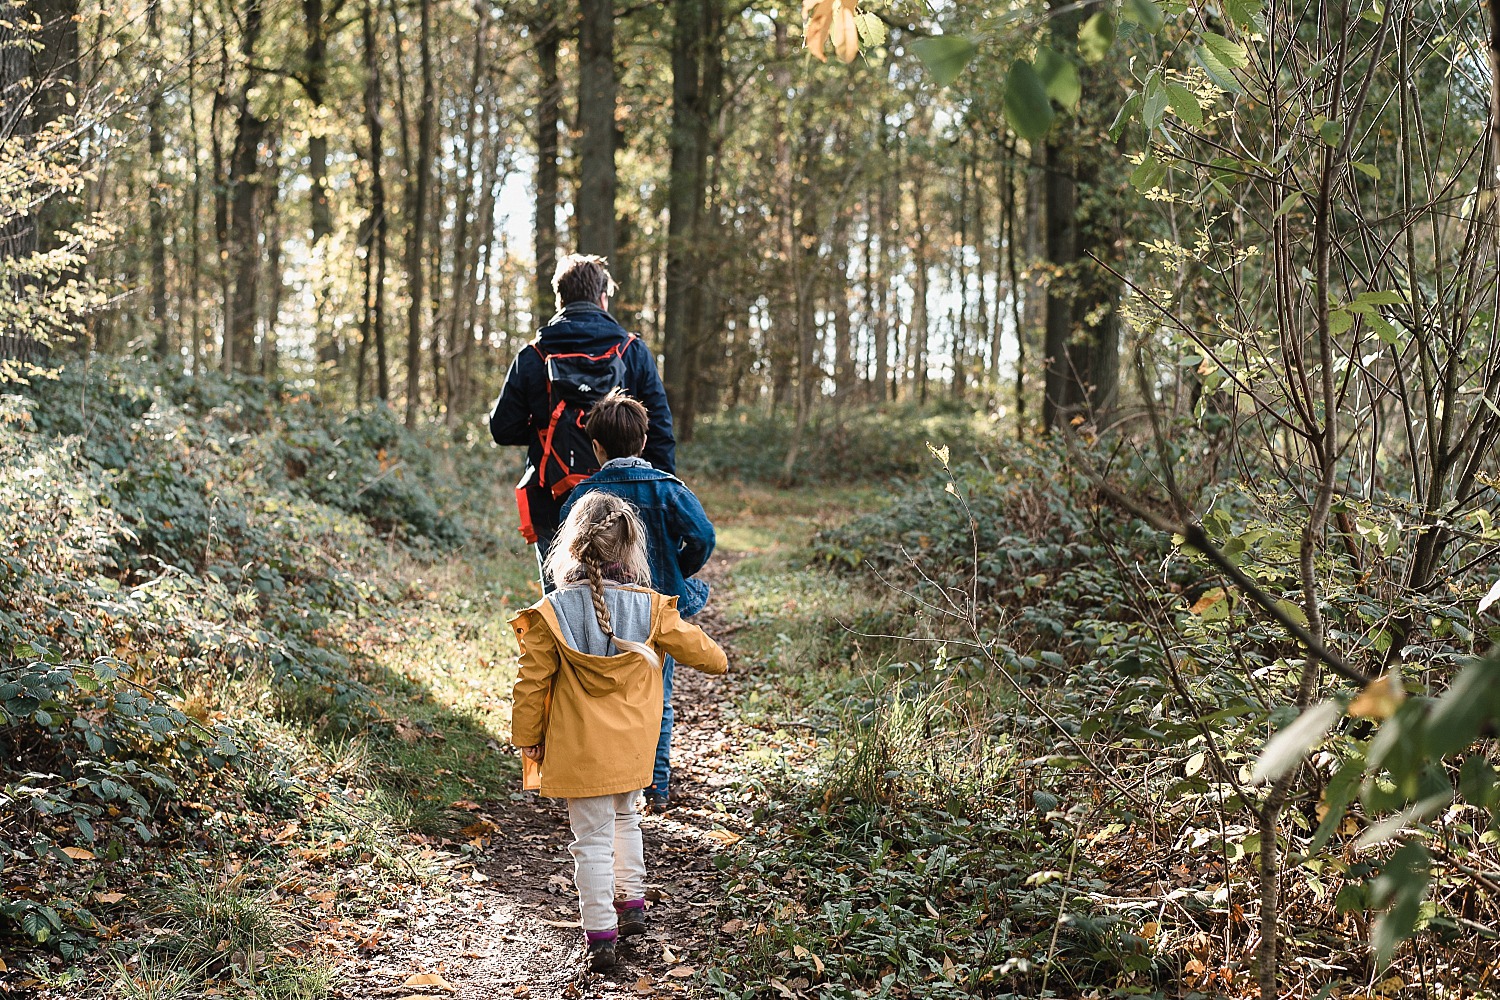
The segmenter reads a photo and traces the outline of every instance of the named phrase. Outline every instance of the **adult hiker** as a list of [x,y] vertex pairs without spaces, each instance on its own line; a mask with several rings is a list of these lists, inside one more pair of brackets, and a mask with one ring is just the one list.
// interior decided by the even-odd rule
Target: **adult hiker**
[[582,426],[592,405],[617,387],[643,403],[651,416],[643,458],[662,472],[675,473],[675,442],[670,410],[653,355],[641,340],[624,329],[608,311],[609,299],[618,290],[603,257],[573,253],[560,259],[552,281],[558,310],[533,341],[515,357],[488,421],[496,444],[528,447],[526,467],[516,490],[523,537],[535,545],[539,571],[545,592],[554,588],[545,571],[546,556],[559,526],[560,511],[573,487],[600,468],[591,442]]

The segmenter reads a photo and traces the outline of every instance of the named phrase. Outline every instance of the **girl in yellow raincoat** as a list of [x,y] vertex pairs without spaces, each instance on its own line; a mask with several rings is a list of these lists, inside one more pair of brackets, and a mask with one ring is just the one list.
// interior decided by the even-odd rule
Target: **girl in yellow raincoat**
[[547,572],[559,588],[512,619],[521,649],[520,670],[513,694],[512,739],[530,761],[541,763],[540,794],[568,800],[576,883],[592,969],[614,966],[616,939],[645,933],[645,868],[637,798],[651,780],[663,709],[661,655],[713,675],[725,672],[728,662],[722,649],[699,628],[681,619],[676,600],[651,591],[645,532],[632,506],[611,494],[596,491],[579,499],[559,532],[547,560]]

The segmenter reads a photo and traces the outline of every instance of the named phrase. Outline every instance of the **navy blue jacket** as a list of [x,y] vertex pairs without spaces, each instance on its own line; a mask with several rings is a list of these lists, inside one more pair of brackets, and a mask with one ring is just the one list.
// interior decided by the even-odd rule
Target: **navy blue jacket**
[[[490,433],[498,445],[528,446],[527,470],[536,468],[543,458],[539,434],[547,428],[551,416],[544,359],[531,345],[517,354],[489,418]],[[650,420],[644,457],[655,467],[669,473],[675,472],[675,442],[671,412],[653,355],[643,342],[636,340],[624,352],[625,373],[622,387],[647,408]],[[567,303],[539,332],[533,344],[546,354],[581,353],[597,356],[629,338],[628,333],[611,315],[592,302]],[[555,529],[554,511],[532,511],[543,534],[549,538]]]
[[637,508],[646,531],[653,590],[679,598],[679,612],[685,617],[695,614],[706,605],[710,589],[706,582],[691,577],[705,566],[715,546],[715,531],[698,499],[680,480],[637,459],[616,459],[574,488],[562,510],[563,521],[578,498],[591,491],[604,491],[627,500]]

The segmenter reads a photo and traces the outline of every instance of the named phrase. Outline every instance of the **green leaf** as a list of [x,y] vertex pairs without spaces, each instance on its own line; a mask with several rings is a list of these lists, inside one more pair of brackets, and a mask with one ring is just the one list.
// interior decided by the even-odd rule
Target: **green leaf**
[[1308,627],[1308,617],[1300,605],[1290,600],[1283,599],[1276,601],[1276,606],[1284,615],[1303,628]]
[[1242,28],[1248,29],[1254,26],[1256,20],[1261,14],[1263,10],[1263,3],[1259,0],[1221,0],[1222,10],[1231,22]]
[[1222,91],[1229,93],[1240,93],[1243,89],[1233,72],[1208,46],[1199,46],[1193,50],[1194,57],[1209,79]]
[[1147,79],[1142,108],[1142,122],[1148,130],[1155,130],[1163,124],[1166,109],[1169,105],[1169,96],[1159,77],[1154,73]]
[[940,87],[947,87],[957,79],[977,52],[977,45],[974,40],[965,36],[953,34],[923,37],[913,40],[910,46]]
[[1323,793],[1323,801],[1326,811],[1306,851],[1307,856],[1314,856],[1324,848],[1340,825],[1350,805],[1359,792],[1366,764],[1363,756],[1354,756],[1345,760],[1330,780]]
[[1325,120],[1319,127],[1319,135],[1323,142],[1330,147],[1337,147],[1343,139],[1343,123],[1338,120]]
[[1298,766],[1307,752],[1322,740],[1334,723],[1342,714],[1341,706],[1336,701],[1324,701],[1306,710],[1293,722],[1278,732],[1269,740],[1255,764],[1252,773],[1252,781],[1263,782],[1275,780]]
[[1118,141],[1129,121],[1139,114],[1142,104],[1142,95],[1134,92],[1123,104],[1109,130],[1110,141]]
[[861,12],[855,17],[856,27],[862,43],[869,47],[878,47],[884,45],[888,36],[888,28],[884,21],[874,14],[866,12]]
[[1486,809],[1492,808],[1497,802],[1496,788],[1500,781],[1500,773],[1480,754],[1471,754],[1461,766],[1459,778],[1459,789],[1464,799],[1471,804]]
[[1372,306],[1389,305],[1400,305],[1405,304],[1407,300],[1402,293],[1394,291],[1367,291],[1357,295],[1354,301]]
[[1377,908],[1394,899],[1391,909],[1379,918],[1371,935],[1371,944],[1376,956],[1377,966],[1382,969],[1388,965],[1397,945],[1415,932],[1421,917],[1421,904],[1431,878],[1431,856],[1421,843],[1414,841],[1403,845],[1383,867],[1381,873],[1371,884],[1370,902]]
[[1070,60],[1050,49],[1044,47],[1037,50],[1034,68],[1050,97],[1061,105],[1071,110],[1076,110],[1081,100],[1081,86],[1076,67]]
[[1154,34],[1160,31],[1164,25],[1164,15],[1155,0],[1126,0],[1121,11],[1122,19],[1138,24],[1149,33]]
[[1353,324],[1353,316],[1349,311],[1342,309],[1330,310],[1328,318],[1328,330],[1330,335],[1337,336],[1349,330]]
[[1174,114],[1187,125],[1193,128],[1200,128],[1203,123],[1203,113],[1196,97],[1188,88],[1178,84],[1166,84],[1165,91],[1167,100]]
[[1379,181],[1381,176],[1380,170],[1374,165],[1366,162],[1358,161],[1354,161],[1350,163],[1354,169],[1374,180]]
[[1279,218],[1285,215],[1299,205],[1303,199],[1302,191],[1295,191],[1284,198],[1273,214],[1273,218]]
[[1242,68],[1248,65],[1248,55],[1244,46],[1234,42],[1223,36],[1212,32],[1204,32],[1202,38],[1203,46],[1215,54],[1222,63],[1232,69]]
[[1149,153],[1141,164],[1133,171],[1130,177],[1130,182],[1135,189],[1143,193],[1159,187],[1165,179],[1167,172],[1167,166]]
[[1017,135],[1031,142],[1043,137],[1051,127],[1054,116],[1044,84],[1031,65],[1023,60],[1016,60],[1011,66],[1007,76],[1004,106],[1006,120]]
[[1368,318],[1368,322],[1374,330],[1381,341],[1393,347],[1401,347],[1405,341],[1401,330],[1383,317],[1373,315]]
[[1429,749],[1435,759],[1463,750],[1477,739],[1480,731],[1500,713],[1500,656],[1491,655],[1487,660],[1473,664],[1461,671],[1445,693],[1438,698],[1427,720],[1426,733]]
[[1115,38],[1115,26],[1112,17],[1105,11],[1101,10],[1089,17],[1080,27],[1078,33],[1078,49],[1081,56],[1086,62],[1097,63],[1106,56]]

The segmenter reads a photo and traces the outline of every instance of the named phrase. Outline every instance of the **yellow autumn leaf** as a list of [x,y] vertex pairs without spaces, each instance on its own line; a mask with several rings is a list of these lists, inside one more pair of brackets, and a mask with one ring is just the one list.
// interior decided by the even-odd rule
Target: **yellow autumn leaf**
[[65,855],[74,860],[83,861],[92,860],[96,857],[92,852],[86,849],[74,847],[65,847],[62,850]]
[[102,904],[108,905],[120,902],[126,898],[126,894],[119,892],[103,892],[95,894],[95,900]]
[[1391,671],[1372,681],[1352,700],[1348,707],[1348,715],[1352,717],[1383,720],[1390,718],[1404,701],[1406,694],[1397,671]]

